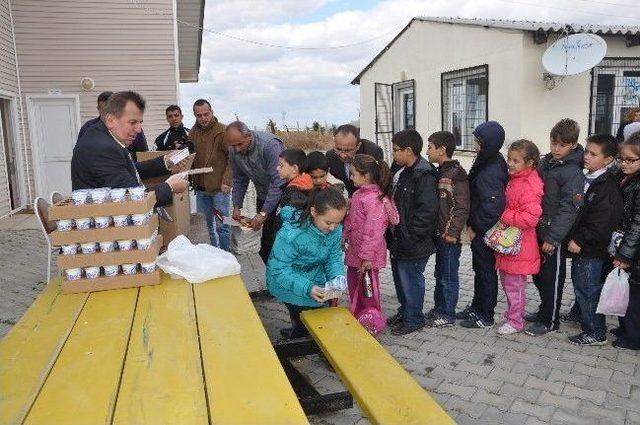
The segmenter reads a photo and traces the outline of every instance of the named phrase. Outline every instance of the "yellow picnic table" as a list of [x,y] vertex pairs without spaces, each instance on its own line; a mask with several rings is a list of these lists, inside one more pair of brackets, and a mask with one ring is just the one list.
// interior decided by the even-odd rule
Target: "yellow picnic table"
[[183,280],[173,280],[164,274],[161,285],[81,294],[61,294],[59,278],[52,281],[0,344],[0,424],[299,424],[308,422],[270,342],[239,275],[192,285]]

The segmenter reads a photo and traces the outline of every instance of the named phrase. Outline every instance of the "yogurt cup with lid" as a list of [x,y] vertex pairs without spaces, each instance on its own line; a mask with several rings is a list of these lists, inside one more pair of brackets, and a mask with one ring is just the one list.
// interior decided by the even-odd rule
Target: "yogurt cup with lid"
[[117,243],[118,243],[118,247],[120,251],[129,251],[133,249],[133,240],[118,240]]
[[88,200],[89,190],[87,189],[81,189],[77,190],[72,191],[72,201],[74,205],[81,205],[86,204]]
[[141,265],[141,270],[143,274],[146,274],[154,272],[156,268],[156,262],[154,261],[155,262],[143,263]]
[[99,277],[100,275],[100,267],[90,266],[92,267],[88,267],[84,268],[85,276],[88,279],[94,279]]
[[125,264],[122,264],[122,271],[124,275],[132,275],[137,273],[137,264],[135,263],[130,263]]
[[132,201],[140,201],[144,199],[145,191],[145,187],[143,186],[139,186],[135,187],[132,187],[127,189],[129,196]]
[[110,277],[118,275],[119,270],[119,266],[117,265],[106,265],[108,266],[103,266],[105,276]]
[[122,202],[126,201],[126,197],[127,189],[125,188],[112,188],[109,193],[112,202]]
[[147,223],[148,222],[148,218],[146,213],[144,214],[134,214],[131,216],[133,224],[136,226],[141,226]]
[[71,269],[66,269],[65,271],[65,275],[68,281],[72,281],[79,280],[81,277],[82,273],[82,269],[80,268],[73,268]]
[[114,241],[104,241],[99,243],[100,251],[101,252],[103,253],[112,252],[115,250],[115,245]]
[[92,254],[96,252],[96,244],[95,242],[91,242],[89,243],[82,243],[81,246],[81,250],[83,254]]
[[113,222],[115,227],[125,227],[129,225],[129,216],[127,215],[119,215],[111,217],[113,218]]
[[93,203],[97,204],[101,204],[109,200],[109,188],[97,188],[95,189],[91,189],[90,191],[90,195]]
[[91,218],[80,218],[75,220],[76,228],[79,230],[87,230],[91,228],[92,220]]
[[77,254],[78,248],[77,244],[66,244],[61,247],[63,256],[64,255],[73,255]]
[[70,219],[61,219],[56,222],[56,226],[58,231],[68,231],[73,229],[74,224],[74,220]]
[[99,217],[94,217],[95,228],[102,229],[109,227],[111,220],[112,219],[108,216],[103,216]]

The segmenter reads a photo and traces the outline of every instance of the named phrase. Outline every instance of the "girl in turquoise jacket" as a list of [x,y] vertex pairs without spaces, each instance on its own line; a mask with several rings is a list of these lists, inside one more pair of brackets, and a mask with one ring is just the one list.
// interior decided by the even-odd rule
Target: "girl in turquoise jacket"
[[341,246],[342,228],[341,223],[347,211],[346,200],[337,189],[330,187],[325,189],[317,189],[312,192],[306,210],[301,211],[289,206],[283,208],[280,213],[282,227],[278,232],[266,267],[266,285],[271,294],[285,304],[290,314],[293,328],[280,330],[286,338],[298,338],[308,334],[299,317],[303,310],[323,307],[322,297],[324,284],[337,276],[344,276],[344,270]]

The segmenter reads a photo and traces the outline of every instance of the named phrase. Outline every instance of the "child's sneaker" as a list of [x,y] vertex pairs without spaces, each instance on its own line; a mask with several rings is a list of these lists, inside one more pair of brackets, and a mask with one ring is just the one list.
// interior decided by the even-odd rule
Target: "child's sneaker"
[[471,305],[467,305],[463,310],[455,314],[455,316],[457,320],[464,320],[468,319],[470,315],[475,314]]
[[434,319],[435,318],[438,316],[438,313],[435,307],[431,309],[424,315],[424,316],[426,320]]
[[514,334],[520,332],[508,323],[504,323],[504,324],[500,326],[497,330],[497,333],[501,335],[509,335]]
[[492,322],[487,322],[479,317],[473,312],[468,318],[460,323],[461,326],[467,328],[490,328],[495,324]]
[[451,327],[456,325],[454,320],[449,320],[442,316],[436,313],[431,319],[427,320],[426,325],[424,326],[432,328],[434,327],[437,328]]
[[560,317],[560,319],[567,322],[580,323],[581,319],[574,309],[571,309],[571,310],[565,313],[561,313],[559,317]]
[[532,336],[541,336],[551,332],[557,331],[559,329],[555,328],[550,328],[544,324],[540,322],[536,322],[526,328],[525,331],[526,334]]
[[608,342],[606,337],[596,337],[588,334],[584,332],[577,335],[571,336],[568,339],[570,343],[577,345],[581,345],[598,346],[604,345]]
[[612,343],[612,347],[622,350],[640,350],[640,346],[636,346],[632,344],[627,340],[625,338],[619,337],[617,340]]

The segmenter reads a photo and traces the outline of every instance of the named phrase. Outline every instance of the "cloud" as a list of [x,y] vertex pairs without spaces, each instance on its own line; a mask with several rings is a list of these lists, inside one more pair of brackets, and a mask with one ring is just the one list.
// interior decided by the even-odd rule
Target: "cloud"
[[[182,84],[182,107],[189,112],[194,99],[203,97],[212,101],[217,116],[224,122],[232,120],[236,113],[251,126],[263,128],[269,117],[282,125],[284,111],[287,125],[295,126],[298,121],[302,127],[316,121],[340,124],[358,118],[359,88],[350,85],[351,79],[415,16],[442,16],[554,21],[559,22],[639,25],[640,13],[631,0],[617,0],[617,4],[587,0],[560,0],[546,7],[533,0],[389,0],[377,2],[373,7],[326,13],[339,0],[226,0],[206,3],[204,27],[212,31],[204,31],[199,84]],[[195,120],[186,112],[185,121],[189,124]],[[361,43],[347,48],[326,48]],[[299,49],[302,47],[326,47],[322,49]],[[254,44],[230,38],[253,40]],[[228,37],[210,32],[222,32]],[[260,44],[284,46],[278,48]]]

